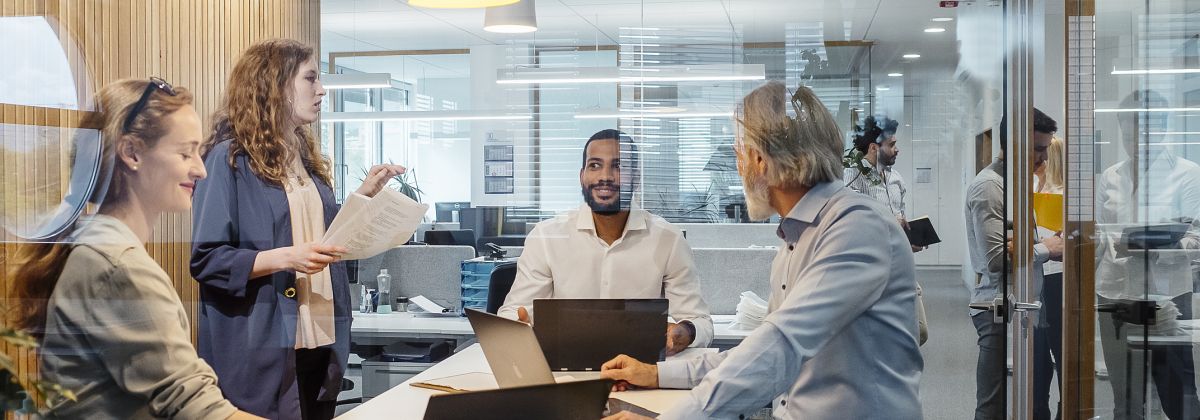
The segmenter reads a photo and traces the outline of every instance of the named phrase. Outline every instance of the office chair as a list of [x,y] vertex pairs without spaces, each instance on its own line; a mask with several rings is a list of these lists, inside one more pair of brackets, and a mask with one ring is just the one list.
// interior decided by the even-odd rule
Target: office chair
[[495,314],[502,305],[514,282],[517,269],[517,262],[505,262],[497,265],[490,274],[489,282],[488,297],[486,307],[487,312]]

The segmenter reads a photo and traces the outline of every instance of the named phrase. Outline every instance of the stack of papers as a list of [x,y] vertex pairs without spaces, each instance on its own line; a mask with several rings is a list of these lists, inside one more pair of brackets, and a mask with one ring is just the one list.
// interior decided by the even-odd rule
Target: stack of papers
[[1182,325],[1178,322],[1178,318],[1181,314],[1174,302],[1167,300],[1168,301],[1158,303],[1159,307],[1155,312],[1156,321],[1154,325],[1149,326],[1149,335],[1184,335],[1186,333]]
[[345,204],[326,231],[320,244],[332,246],[341,246],[349,250],[342,258],[348,260],[366,259],[379,254],[391,248],[404,244],[415,232],[429,207],[389,188],[384,188],[372,198],[364,200],[361,196],[355,195],[348,198]]
[[760,326],[767,314],[768,306],[767,302],[752,291],[746,291],[741,294],[740,301],[736,308],[736,316],[735,321],[730,327],[734,329],[752,330]]

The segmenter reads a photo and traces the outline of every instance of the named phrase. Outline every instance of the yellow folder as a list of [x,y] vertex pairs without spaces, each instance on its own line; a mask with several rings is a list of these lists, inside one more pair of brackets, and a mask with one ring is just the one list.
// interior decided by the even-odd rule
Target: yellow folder
[[1033,207],[1037,225],[1056,232],[1062,231],[1064,224],[1063,216],[1064,210],[1064,202],[1062,194],[1041,193],[1034,193],[1033,202]]

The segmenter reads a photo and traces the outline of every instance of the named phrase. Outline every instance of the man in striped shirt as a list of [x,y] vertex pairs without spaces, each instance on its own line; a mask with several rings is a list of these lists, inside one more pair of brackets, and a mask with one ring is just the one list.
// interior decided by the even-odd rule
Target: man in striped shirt
[[[905,211],[905,196],[908,188],[900,174],[891,170],[900,152],[895,135],[899,122],[883,117],[879,122],[872,116],[867,116],[865,123],[865,128],[861,134],[855,136],[854,147],[863,154],[862,167],[854,166],[844,169],[843,180],[848,188],[871,197],[886,205],[892,214],[907,232],[908,226]],[[922,251],[923,247],[911,246],[914,252]]]

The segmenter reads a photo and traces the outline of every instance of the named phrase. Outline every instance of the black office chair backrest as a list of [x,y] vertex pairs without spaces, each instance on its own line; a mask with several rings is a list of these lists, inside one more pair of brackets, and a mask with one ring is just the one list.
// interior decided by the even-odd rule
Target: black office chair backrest
[[499,309],[503,304],[514,282],[517,269],[517,262],[505,262],[497,265],[490,274],[488,296],[486,309],[488,313],[496,314]]

